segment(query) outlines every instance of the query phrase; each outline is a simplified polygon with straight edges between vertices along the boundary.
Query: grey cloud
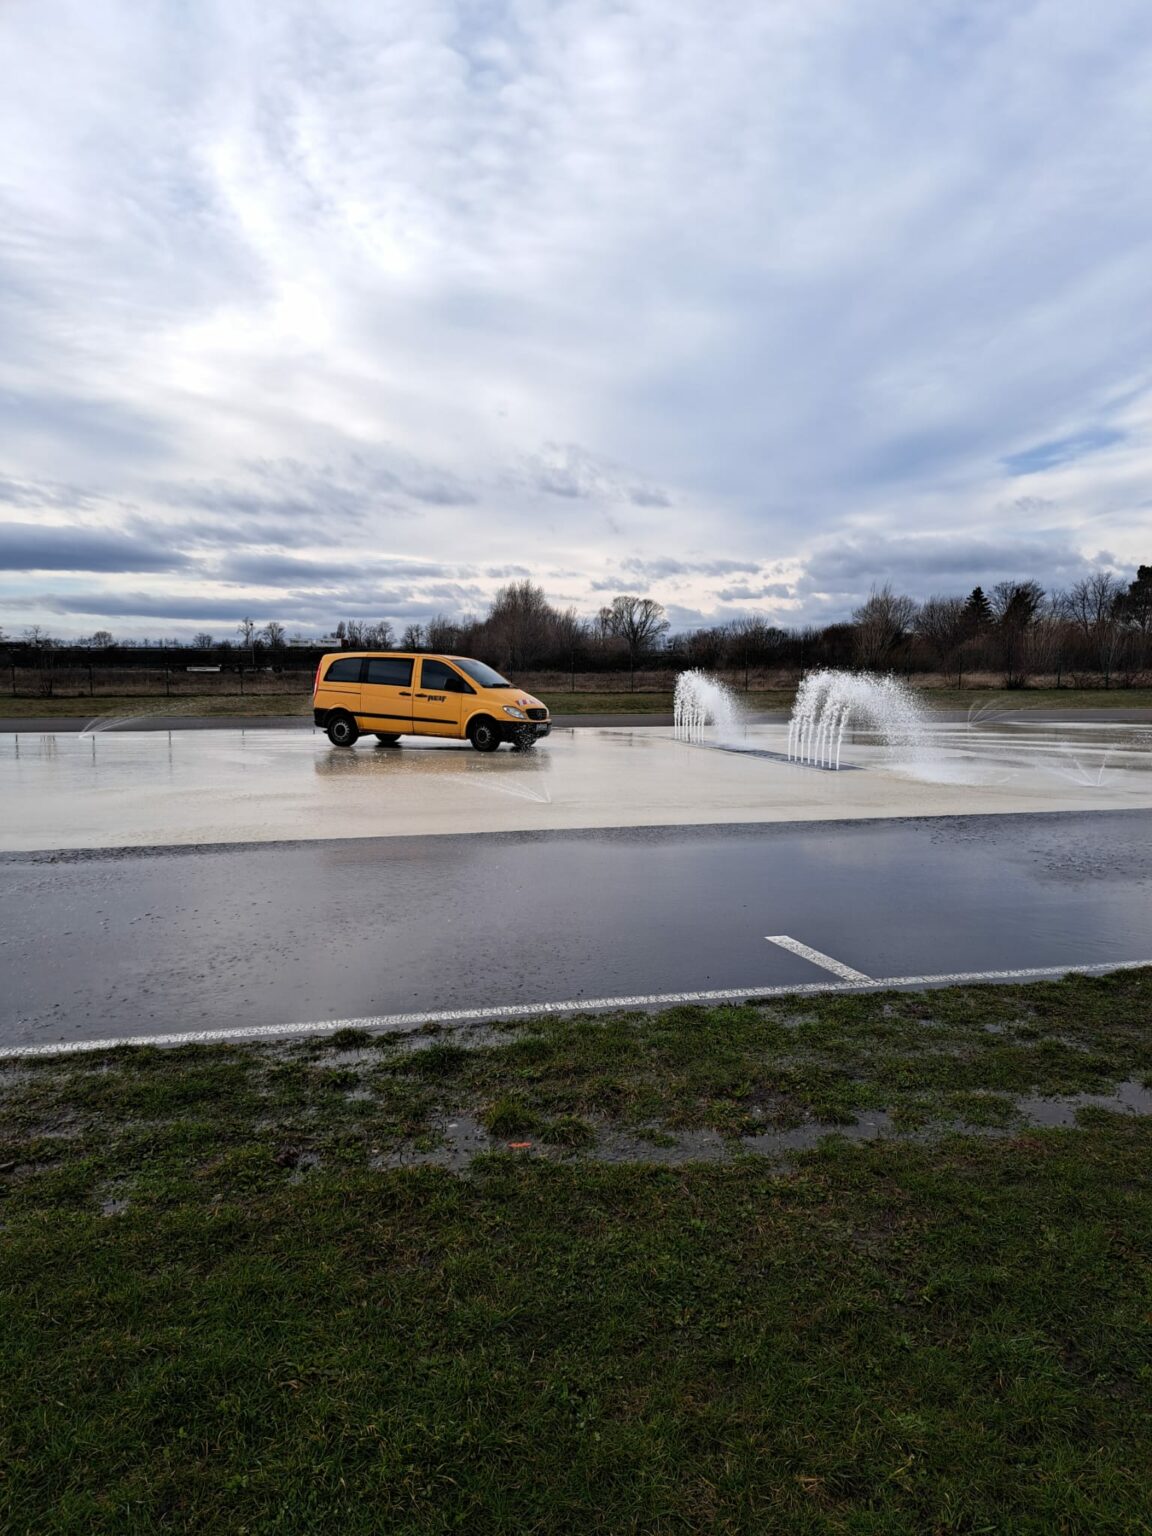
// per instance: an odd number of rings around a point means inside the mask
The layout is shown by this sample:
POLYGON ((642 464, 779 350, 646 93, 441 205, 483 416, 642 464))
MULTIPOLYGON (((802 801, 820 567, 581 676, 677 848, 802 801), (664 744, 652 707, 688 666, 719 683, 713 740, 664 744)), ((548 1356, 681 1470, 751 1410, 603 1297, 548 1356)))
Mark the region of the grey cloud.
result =
MULTIPOLYGON (((241 596, 229 598, 185 596, 157 597, 143 592, 42 594, 36 606, 53 614, 86 617, 163 620, 235 624, 246 614, 261 623, 273 619, 289 623, 330 627, 339 619, 428 619, 446 600, 431 592, 417 596, 407 591, 388 591, 370 594, 351 594, 341 591, 319 597, 308 594, 282 594, 272 599, 241 596)), ((32 605, 27 599, 12 604, 24 610, 32 605)))
POLYGON ((649 580, 656 580, 674 576, 713 576, 743 573, 754 574, 760 570, 760 562, 729 559, 690 561, 664 557, 653 559, 627 558, 621 562, 621 568, 649 580))
POLYGON ((140 408, 102 398, 97 394, 85 397, 48 389, 18 392, 0 392, 0 415, 7 443, 36 444, 47 451, 102 464, 117 462, 139 463, 155 460, 172 449, 169 427, 160 417, 140 408))
POLYGON ((126 522, 200 557, 254 545, 323 549, 343 571, 353 532, 418 518, 425 549, 498 570, 503 559, 576 567, 575 600, 632 588, 709 604, 703 584, 753 589, 778 567, 701 571, 668 552, 766 550, 811 561, 808 600, 850 606, 875 578, 926 591, 1028 570, 1064 582, 1086 537, 1132 560, 1148 522, 1136 499, 1149 478, 1147 250, 1152 237, 1146 141, 1152 37, 1146 0, 1112 0, 1105 29, 1092 9, 1043 0, 1021 6, 918 7, 915 47, 908 49, 908 5, 736 7, 721 30, 707 9, 597 0, 585 6, 470 7, 337 5, 338 21, 302 27, 297 7, 201 8, 176 49, 145 7, 75 7, 64 52, 45 8, 1 8, 6 153, 0 296, 3 367, 21 391, 0 399, 9 508, 80 506, 26 486, 54 475, 150 506, 140 483, 157 481, 173 527, 126 522), (981 552, 901 559, 900 528, 961 530, 971 510, 1035 485, 1057 510, 1007 502, 981 552), (1038 521, 1068 524, 1047 553, 990 546, 1038 521), (406 64, 382 95, 372 63, 401 44, 406 64), (819 545, 841 531, 866 548, 835 563, 819 545), (881 532, 878 547, 856 534, 866 518, 881 532), (474 519, 444 512, 483 503, 474 519))
POLYGON ((146 542, 117 533, 91 529, 38 524, 0 523, 0 571, 82 571, 108 573, 176 570, 189 566, 189 560, 160 541, 146 542))
POLYGON ((703 610, 672 603, 666 606, 666 613, 674 632, 687 629, 707 627, 717 622, 716 615, 711 613, 706 614, 703 610))
POLYGON ((964 594, 977 584, 986 588, 1001 580, 1034 579, 1049 591, 1062 589, 1096 569, 1114 564, 1101 556, 1090 559, 1077 551, 1062 533, 1051 533, 1026 539, 954 538, 915 535, 903 540, 880 538, 850 541, 816 553, 794 585, 793 596, 802 601, 802 611, 792 616, 792 622, 846 619, 874 586, 886 582, 919 600, 938 593, 964 594))
POLYGON ((241 547, 274 545, 280 548, 310 547, 324 540, 325 532, 306 522, 293 523, 273 514, 249 516, 237 512, 219 520, 202 516, 167 518, 159 525, 155 516, 141 512, 130 512, 122 518, 121 525, 126 533, 145 538, 155 537, 159 526, 171 542, 207 558, 219 557, 241 547))
POLYGON ((263 602, 259 612, 245 598, 226 599, 192 596, 157 596, 141 592, 78 592, 65 594, 45 594, 41 600, 45 608, 53 613, 88 616, 186 620, 223 620, 235 623, 245 614, 264 620, 287 617, 282 604, 263 602))
POLYGON ((88 509, 103 500, 99 494, 61 483, 28 480, 0 475, 0 502, 20 509, 42 507, 64 510, 88 509))
POLYGON ((738 585, 719 590, 716 595, 719 600, 724 602, 737 601, 754 601, 769 598, 789 598, 792 594, 792 587, 786 583, 771 583, 757 587, 738 585))
POLYGON ((439 578, 450 574, 453 569, 442 564, 398 561, 377 563, 363 559, 328 562, 288 556, 275 553, 241 552, 227 557, 218 568, 220 580, 247 585, 313 585, 329 586, 363 579, 370 576, 385 580, 439 578))
POLYGON ((654 584, 676 577, 693 578, 723 576, 740 573, 755 574, 760 571, 760 562, 725 559, 690 561, 669 557, 648 559, 629 557, 619 562, 616 573, 595 579, 589 583, 592 591, 614 591, 618 593, 630 590, 643 593, 650 591, 654 584))
POLYGON ((554 496, 571 499, 598 499, 630 502, 643 507, 667 507, 672 503, 664 490, 595 455, 578 444, 546 443, 540 453, 523 455, 511 477, 519 483, 554 496))
POLYGON ((466 506, 476 502, 475 493, 455 476, 403 454, 373 457, 353 452, 330 462, 312 464, 290 458, 251 461, 235 477, 162 483, 154 488, 157 497, 171 506, 195 508, 224 517, 240 516, 272 526, 276 520, 313 520, 318 531, 359 523, 384 511, 395 518, 420 515, 410 502, 429 507, 466 506))

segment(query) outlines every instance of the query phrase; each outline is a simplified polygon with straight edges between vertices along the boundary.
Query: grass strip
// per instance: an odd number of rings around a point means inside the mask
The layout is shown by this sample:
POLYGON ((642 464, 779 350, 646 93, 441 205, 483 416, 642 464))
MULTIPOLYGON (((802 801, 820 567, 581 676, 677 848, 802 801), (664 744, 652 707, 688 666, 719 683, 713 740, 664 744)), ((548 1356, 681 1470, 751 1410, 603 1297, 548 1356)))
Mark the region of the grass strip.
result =
POLYGON ((20 1062, 0 1071, 4 1370, 0 1375, 0 1525, 13 1532, 748 1532, 1147 1532, 1152 1436, 1152 1119, 1088 1111, 1074 1130, 1025 1129, 1012 1118, 1021 1096, 1101 1091, 1152 1074, 1152 970, 1034 985, 814 999, 519 1024, 491 1036, 335 1037, 291 1044, 112 1051, 96 1059, 20 1062), (914 1135, 860 1145, 832 1135, 785 1165, 738 1154, 726 1164, 606 1165, 595 1158, 596 1137, 646 1130, 654 1144, 704 1126, 729 1139, 766 1124, 846 1121, 862 1109, 883 1109, 914 1135), (533 1151, 481 1154, 462 1178, 441 1168, 386 1166, 396 1149, 434 1149, 446 1117, 467 1111, 533 1151))

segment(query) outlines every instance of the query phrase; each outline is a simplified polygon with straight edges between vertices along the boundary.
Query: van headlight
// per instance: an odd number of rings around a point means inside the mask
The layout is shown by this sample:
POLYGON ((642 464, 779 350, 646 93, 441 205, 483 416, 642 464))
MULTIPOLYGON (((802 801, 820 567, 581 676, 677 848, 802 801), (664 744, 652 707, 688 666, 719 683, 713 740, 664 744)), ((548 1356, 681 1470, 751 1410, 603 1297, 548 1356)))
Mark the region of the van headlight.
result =
POLYGON ((503 707, 505 713, 510 716, 517 719, 526 719, 527 717, 523 710, 514 706, 506 706, 503 707))

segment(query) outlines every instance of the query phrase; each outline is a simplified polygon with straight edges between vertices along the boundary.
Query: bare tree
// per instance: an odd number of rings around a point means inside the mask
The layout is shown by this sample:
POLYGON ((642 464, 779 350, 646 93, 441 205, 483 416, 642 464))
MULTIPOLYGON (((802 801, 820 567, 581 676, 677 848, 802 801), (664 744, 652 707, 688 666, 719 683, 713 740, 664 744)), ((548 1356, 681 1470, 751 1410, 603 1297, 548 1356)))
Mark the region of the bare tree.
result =
POLYGON ((1060 686, 1063 667, 1066 638, 1065 598, 1063 594, 1055 592, 1046 597, 1035 611, 1026 631, 1026 653, 1028 669, 1032 675, 1056 674, 1057 686, 1060 686))
POLYGON ((547 600, 542 588, 527 578, 502 587, 496 594, 482 628, 484 643, 494 649, 502 663, 511 667, 520 667, 536 662, 546 649, 554 633, 556 613, 547 600))
POLYGON ((561 654, 566 653, 570 675, 570 687, 575 692, 576 663, 578 655, 583 648, 588 636, 587 624, 577 614, 574 608, 570 607, 561 611, 553 611, 553 624, 556 647, 561 654))
POLYGON ((31 625, 24 630, 24 640, 31 646, 38 649, 49 649, 56 643, 41 625, 31 625))
POLYGON ((993 587, 989 603, 993 620, 998 625, 1007 625, 1024 628, 1044 601, 1044 589, 1034 580, 1017 581, 1007 580, 998 583, 993 587))
POLYGON ((431 618, 426 627, 426 646, 429 651, 452 654, 463 648, 462 629, 470 627, 453 621, 445 615, 438 613, 431 618))
POLYGON ((381 620, 374 624, 359 620, 340 620, 336 626, 334 634, 344 648, 363 650, 390 650, 395 643, 392 625, 386 620, 381 620))
POLYGON ((114 638, 111 632, 106 630, 97 630, 92 635, 89 642, 92 647, 102 649, 108 649, 114 644, 114 638))
POLYGON ((622 595, 614 598, 610 605, 600 610, 599 621, 603 633, 621 639, 628 649, 630 668, 634 672, 636 660, 658 640, 670 628, 664 607, 653 599, 630 595, 622 595))
POLYGON ((272 650, 277 650, 283 647, 286 633, 284 625, 275 620, 266 622, 260 634, 272 650))
POLYGON ((1125 588, 1111 572, 1097 571, 1076 583, 1065 595, 1064 604, 1069 619, 1079 633, 1103 677, 1105 688, 1110 686, 1111 677, 1123 639, 1121 617, 1125 588))
POLYGON ((914 623, 918 606, 910 596, 895 594, 888 582, 881 587, 873 587, 866 602, 854 611, 852 616, 856 631, 856 653, 859 664, 869 670, 877 670, 889 664, 894 652, 914 623))
POLYGON ((202 650, 212 649, 214 643, 212 634, 206 632, 199 632, 192 637, 191 643, 194 648, 202 650))
POLYGON ((422 651, 424 644, 424 630, 422 625, 418 623, 412 623, 407 626, 403 632, 400 643, 400 649, 407 651, 422 651))
POLYGON ((915 621, 916 631, 939 662, 942 672, 957 671, 957 687, 962 686, 962 664, 959 658, 962 648, 971 635, 971 622, 968 605, 961 597, 933 596, 921 605, 915 621))
POLYGON ((730 665, 742 667, 743 673, 743 685, 746 691, 749 686, 751 666, 763 664, 775 647, 777 631, 761 616, 753 615, 732 620, 721 628, 730 665))

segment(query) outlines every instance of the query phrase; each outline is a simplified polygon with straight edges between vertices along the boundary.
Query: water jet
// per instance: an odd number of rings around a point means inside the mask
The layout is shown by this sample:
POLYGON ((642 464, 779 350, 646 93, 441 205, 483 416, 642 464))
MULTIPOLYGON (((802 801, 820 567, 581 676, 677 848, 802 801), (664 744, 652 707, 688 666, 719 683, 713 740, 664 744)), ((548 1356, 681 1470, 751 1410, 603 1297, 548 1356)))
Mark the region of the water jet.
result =
POLYGON ((895 677, 822 669, 808 675, 800 683, 789 724, 787 754, 789 760, 818 768, 839 770, 844 733, 850 718, 862 719, 881 736, 889 749, 900 748, 905 759, 913 761, 922 753, 926 738, 926 721, 912 692, 895 677))
POLYGON ((676 682, 674 698, 674 727, 677 740, 697 743, 705 741, 705 729, 710 723, 715 731, 714 741, 719 744, 733 743, 744 735, 740 707, 731 690, 723 683, 697 668, 680 673, 676 682))

